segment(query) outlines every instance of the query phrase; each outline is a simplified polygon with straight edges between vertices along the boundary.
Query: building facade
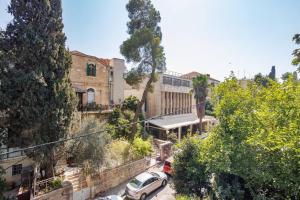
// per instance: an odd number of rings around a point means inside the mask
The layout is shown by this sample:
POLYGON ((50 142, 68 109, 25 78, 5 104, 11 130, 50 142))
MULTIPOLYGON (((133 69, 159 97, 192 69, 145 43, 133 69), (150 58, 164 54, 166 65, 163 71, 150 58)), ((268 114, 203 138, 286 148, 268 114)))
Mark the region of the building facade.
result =
POLYGON ((104 59, 82 53, 78 51, 71 51, 72 59, 72 67, 70 73, 70 78, 74 89, 78 98, 79 103, 78 105, 79 109, 92 108, 100 108, 106 111, 112 104, 120 104, 124 99, 124 83, 123 74, 126 68, 125 65, 124 60, 116 58, 110 59, 104 59))

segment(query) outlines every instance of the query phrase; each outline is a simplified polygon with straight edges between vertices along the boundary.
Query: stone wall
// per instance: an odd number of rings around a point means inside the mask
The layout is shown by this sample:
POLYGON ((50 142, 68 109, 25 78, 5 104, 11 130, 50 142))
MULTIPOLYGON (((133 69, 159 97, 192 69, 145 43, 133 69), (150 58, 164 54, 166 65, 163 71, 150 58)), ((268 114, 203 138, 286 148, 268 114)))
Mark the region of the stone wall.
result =
POLYGON ((37 196, 30 199, 34 200, 73 200, 73 187, 71 183, 69 182, 64 182, 62 188, 58 189, 43 195, 37 196))
POLYGON ((148 168, 150 164, 150 160, 147 159, 147 158, 143 158, 145 159, 138 160, 131 163, 127 164, 111 169, 106 170, 98 174, 92 176, 88 181, 88 185, 92 188, 93 194, 93 196, 99 193, 103 192, 120 184, 143 172, 144 171, 148 168))

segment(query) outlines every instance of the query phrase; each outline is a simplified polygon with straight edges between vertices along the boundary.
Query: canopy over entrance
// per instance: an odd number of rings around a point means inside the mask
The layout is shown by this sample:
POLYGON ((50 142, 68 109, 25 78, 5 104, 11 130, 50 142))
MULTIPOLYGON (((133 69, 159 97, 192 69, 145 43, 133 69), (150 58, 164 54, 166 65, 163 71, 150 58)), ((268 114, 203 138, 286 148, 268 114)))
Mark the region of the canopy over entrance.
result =
POLYGON ((190 125, 197 124, 199 123, 199 120, 197 116, 193 113, 191 113, 187 114, 173 115, 168 116, 164 116, 160 118, 149 120, 146 122, 152 124, 162 129, 167 130, 190 125))

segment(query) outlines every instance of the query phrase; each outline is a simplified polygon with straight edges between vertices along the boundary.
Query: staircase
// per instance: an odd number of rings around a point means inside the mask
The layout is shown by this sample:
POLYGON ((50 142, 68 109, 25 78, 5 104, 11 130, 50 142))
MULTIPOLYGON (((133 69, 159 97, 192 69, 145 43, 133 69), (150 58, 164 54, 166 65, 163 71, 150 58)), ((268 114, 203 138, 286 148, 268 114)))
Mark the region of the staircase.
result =
POLYGON ((73 171, 69 171, 65 172, 65 177, 64 181, 68 181, 72 183, 73 189, 74 192, 79 191, 84 188, 88 187, 85 176, 79 171, 77 170, 73 171))

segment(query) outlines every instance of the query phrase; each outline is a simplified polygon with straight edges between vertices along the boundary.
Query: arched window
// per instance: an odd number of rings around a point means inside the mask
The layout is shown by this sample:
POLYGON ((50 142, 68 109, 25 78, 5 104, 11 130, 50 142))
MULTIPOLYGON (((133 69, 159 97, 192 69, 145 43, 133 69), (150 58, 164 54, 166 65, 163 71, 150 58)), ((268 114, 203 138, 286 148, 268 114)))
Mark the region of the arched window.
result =
POLYGON ((95 102, 95 90, 91 88, 90 87, 87 91, 87 101, 88 103, 92 103, 95 102))

